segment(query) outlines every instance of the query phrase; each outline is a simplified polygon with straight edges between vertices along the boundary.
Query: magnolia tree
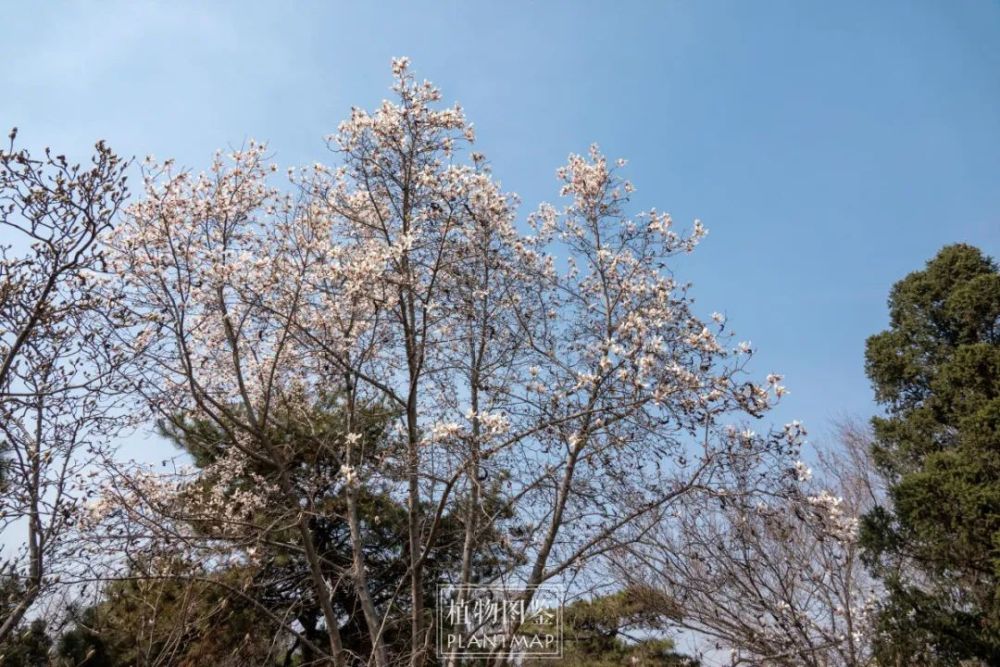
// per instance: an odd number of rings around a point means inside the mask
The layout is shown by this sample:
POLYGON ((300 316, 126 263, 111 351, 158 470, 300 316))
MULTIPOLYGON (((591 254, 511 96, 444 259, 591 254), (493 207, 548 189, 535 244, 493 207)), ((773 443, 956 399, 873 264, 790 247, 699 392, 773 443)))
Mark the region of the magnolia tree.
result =
POLYGON ((16 549, 0 558, 3 590, 13 592, 15 599, 0 601, 7 613, 0 620, 0 643, 9 638, 35 602, 57 581, 64 561, 60 556, 87 490, 84 473, 89 464, 103 457, 109 438, 123 422, 114 398, 122 388, 120 374, 125 358, 111 343, 109 332, 124 323, 103 298, 104 263, 99 238, 107 230, 127 195, 123 173, 126 164, 102 143, 98 144, 90 165, 75 165, 47 150, 42 158, 33 158, 27 150, 13 148, 16 131, 11 131, 9 148, 0 151, 0 234, 11 243, 0 247, 0 529, 6 535, 24 535, 19 548, 13 539, 6 544, 16 549))
POLYGON ((233 548, 252 561, 256 544, 279 539, 300 552, 326 625, 325 657, 331 664, 428 662, 435 625, 426 594, 436 583, 502 583, 522 588, 529 603, 533 585, 588 576, 604 557, 642 538, 690 492, 730 484, 729 470, 768 460, 780 479, 797 453, 798 430, 790 426, 762 436, 730 427, 737 420, 762 417, 783 391, 778 375, 754 384, 743 371, 752 349, 722 336, 723 317, 705 323, 692 312, 688 289, 670 273, 670 257, 692 251, 706 232, 697 221, 689 233, 675 232, 668 214, 631 210, 632 185, 594 148, 557 171, 564 207, 543 205, 520 226, 515 221, 516 198, 500 189, 482 155, 467 150, 474 133, 459 106, 441 107, 439 90, 414 79, 404 58, 393 62, 394 98, 370 113, 356 108, 329 141, 335 164, 290 172, 291 188, 273 187, 265 147, 255 144, 216 160, 207 175, 179 171, 170 163, 148 167, 145 198, 129 209, 121 231, 110 240, 132 312, 146 321, 133 343, 142 362, 133 384, 151 410, 174 433, 212 437, 217 457, 191 479, 118 476, 109 497, 120 499, 95 508, 95 518, 128 517, 135 540, 166 537, 205 549, 233 548), (361 505, 376 492, 405 506, 401 575, 389 592, 373 584, 366 545, 378 523, 361 505), (341 633, 347 613, 336 601, 345 589, 357 602, 368 638, 363 652, 346 650, 341 633), (186 517, 176 504, 204 476, 245 482, 212 486, 214 495, 186 517), (459 521, 460 556, 453 572, 433 570, 438 550, 456 538, 446 525, 459 521), (320 533, 328 522, 342 522, 349 534, 348 559, 321 544, 320 533), (311 450, 341 465, 315 468, 289 445, 289 433, 308 433, 311 450), (282 506, 281 519, 263 526, 232 510, 282 506), (364 423, 376 408, 386 421, 375 447, 364 423), (342 494, 346 502, 333 515, 324 503, 324 493, 342 494), (403 640, 395 625, 401 612, 408 620, 403 640))
POLYGON ((650 590, 675 617, 675 623, 707 638, 718 649, 731 649, 731 665, 841 665, 857 667, 872 664, 872 611, 878 589, 861 562, 857 534, 858 517, 877 502, 883 493, 869 459, 870 436, 866 429, 846 421, 840 426, 837 446, 820 452, 818 475, 800 461, 789 472, 796 484, 767 488, 750 488, 766 471, 736 468, 732 482, 723 491, 691 493, 680 503, 673 521, 657 523, 644 539, 631 544, 620 560, 619 578, 650 590))

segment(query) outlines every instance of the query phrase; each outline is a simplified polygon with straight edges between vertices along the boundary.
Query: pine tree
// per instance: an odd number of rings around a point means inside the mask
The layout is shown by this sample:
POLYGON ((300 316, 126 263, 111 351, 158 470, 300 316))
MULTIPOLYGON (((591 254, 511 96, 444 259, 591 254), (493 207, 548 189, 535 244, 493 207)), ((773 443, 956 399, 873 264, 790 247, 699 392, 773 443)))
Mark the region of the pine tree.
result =
POLYGON ((875 434, 874 459, 889 483, 890 507, 878 507, 865 517, 861 535, 875 572, 885 579, 889 594, 879 613, 879 659, 884 664, 955 664, 960 660, 977 659, 1000 665, 1000 276, 996 262, 968 244, 943 248, 924 270, 912 273, 895 285, 889 297, 890 327, 867 340, 866 370, 886 414, 873 420, 875 434))

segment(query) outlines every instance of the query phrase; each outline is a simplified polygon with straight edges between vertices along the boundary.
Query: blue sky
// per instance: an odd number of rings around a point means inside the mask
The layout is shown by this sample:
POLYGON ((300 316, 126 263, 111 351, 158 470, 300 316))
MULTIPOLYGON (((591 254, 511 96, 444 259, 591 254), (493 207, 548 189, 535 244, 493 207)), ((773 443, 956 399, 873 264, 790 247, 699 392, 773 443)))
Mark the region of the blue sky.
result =
POLYGON ((679 224, 701 218, 711 233, 696 253, 676 267, 680 278, 692 281, 701 312, 727 312, 732 328, 760 350, 753 367, 760 374, 782 371, 791 390, 776 419, 800 418, 820 437, 837 415, 870 415, 875 408, 863 369, 863 340, 886 325, 885 295, 894 281, 918 268, 944 244, 964 240, 1000 257, 1000 4, 984 2, 910 2, 577 2, 573 3, 473 2, 378 3, 254 2, 5 3, 0 18, 0 127, 20 126, 23 143, 82 156, 95 139, 105 138, 123 155, 170 157, 197 169, 206 166, 214 150, 255 138, 268 141, 279 163, 285 166, 332 159, 322 142, 353 105, 372 106, 388 94, 390 57, 410 55, 417 75, 439 83, 447 101, 459 100, 477 126, 479 149, 489 157, 505 187, 522 195, 525 213, 540 201, 556 199, 555 167, 596 140, 610 157, 627 157, 637 205, 670 211, 679 224))

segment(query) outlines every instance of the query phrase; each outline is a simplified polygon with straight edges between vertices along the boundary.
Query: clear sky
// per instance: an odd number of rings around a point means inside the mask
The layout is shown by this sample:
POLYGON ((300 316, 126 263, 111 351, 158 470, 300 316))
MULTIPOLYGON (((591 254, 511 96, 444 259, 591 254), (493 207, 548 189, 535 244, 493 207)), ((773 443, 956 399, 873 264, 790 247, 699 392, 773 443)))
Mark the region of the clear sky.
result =
POLYGON ((477 128, 479 144, 506 188, 522 195, 525 213, 541 200, 555 200, 554 171, 570 152, 581 152, 596 140, 610 157, 627 157, 638 206, 670 211, 679 224, 701 218, 711 233, 697 252, 678 266, 679 277, 693 281, 701 312, 725 311, 735 331, 760 349, 754 370, 784 372, 790 391, 777 419, 800 418, 819 435, 838 414, 869 415, 875 408, 863 369, 863 340, 886 325, 885 295, 894 281, 918 268, 944 244, 964 240, 1000 257, 1000 4, 987 2, 769 2, 440 2, 406 3, 260 2, 21 2, 0 5, 0 127, 20 126, 22 142, 80 156, 100 137, 125 155, 175 157, 183 165, 203 169, 215 148, 241 144, 248 137, 267 140, 282 166, 331 160, 322 140, 355 105, 371 107, 389 92, 391 56, 409 55, 416 73, 442 86, 446 101, 461 101, 477 128))

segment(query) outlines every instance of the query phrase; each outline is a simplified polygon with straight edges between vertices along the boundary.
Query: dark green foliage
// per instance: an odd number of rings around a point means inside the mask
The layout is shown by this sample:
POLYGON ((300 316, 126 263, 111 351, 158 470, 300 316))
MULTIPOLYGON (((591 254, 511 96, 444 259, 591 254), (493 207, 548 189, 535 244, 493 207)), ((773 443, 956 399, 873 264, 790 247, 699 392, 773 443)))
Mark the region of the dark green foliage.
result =
POLYGON ((0 667, 44 667, 49 665, 49 650, 53 642, 48 634, 45 621, 41 619, 36 619, 18 630, 8 642, 0 645, 0 667))
MULTIPOLYGON (((363 433, 363 448, 370 464, 381 468, 385 491, 360 489, 358 503, 371 596, 378 612, 391 611, 383 636, 389 652, 404 656, 410 650, 409 613, 412 602, 409 589, 398 584, 406 580, 408 562, 407 507, 391 495, 392 463, 398 444, 386 432, 393 414, 381 406, 371 405, 359 410, 352 430, 363 433)), ((294 487, 313 502, 316 514, 312 525, 316 547, 327 569, 326 578, 336 582, 352 565, 346 491, 334 482, 343 461, 339 447, 331 447, 348 428, 336 396, 329 396, 304 420, 287 419, 283 430, 270 436, 285 452, 294 487)), ((270 534, 270 544, 261 544, 262 564, 252 575, 257 598, 281 614, 290 609, 305 635, 318 646, 327 646, 321 610, 308 583, 308 570, 292 528, 280 534, 270 534)), ((434 608, 437 583, 460 569, 464 526, 459 518, 447 513, 441 519, 440 536, 426 560, 424 608, 434 608)), ((190 454, 200 468, 207 466, 229 447, 224 434, 210 425, 177 419, 172 426, 164 425, 164 433, 190 454)), ((333 601, 337 612, 346 620, 339 630, 345 649, 363 656, 371 650, 360 601, 349 584, 336 590, 333 601)), ((498 547, 489 561, 481 556, 472 564, 475 579, 486 578, 515 556, 498 547)), ((288 523, 275 519, 288 511, 288 499, 277 499, 273 515, 269 508, 244 518, 261 527, 288 523)), ((483 500, 487 509, 504 519, 499 507, 490 506, 498 496, 487 488, 483 500)), ((268 480, 273 473, 262 465, 253 471, 268 480)), ((207 476, 202 480, 206 491, 217 481, 207 476)), ((306 647, 300 648, 304 662, 313 659, 306 647)), ((495 533, 485 532, 481 539, 496 542, 495 533)), ((252 485, 253 481, 236 479, 235 485, 252 485)), ((425 506, 424 512, 431 515, 435 508, 425 506)), ((210 533, 214 527, 206 525, 203 529, 210 533)))
POLYGON ((230 666, 275 664, 275 653, 280 654, 284 643, 271 641, 277 630, 276 624, 248 599, 234 592, 246 574, 245 569, 235 568, 216 574, 219 583, 198 579, 165 577, 153 579, 140 577, 113 582, 108 586, 100 603, 80 610, 71 610, 72 627, 60 637, 57 648, 58 664, 92 667, 122 667, 126 665, 201 665, 230 666))
POLYGON ((989 665, 997 664, 995 644, 989 633, 984 631, 979 615, 973 612, 964 611, 952 600, 939 592, 927 593, 914 586, 905 586, 895 577, 886 582, 888 594, 880 609, 876 628, 878 640, 875 647, 875 656, 880 665, 967 665, 971 667, 984 663, 963 662, 974 655, 989 665))
POLYGON ((877 507, 862 521, 862 537, 870 564, 886 580, 889 596, 879 616, 880 658, 888 664, 954 664, 961 659, 977 659, 1000 665, 1000 384, 1000 274, 994 261, 967 244, 944 247, 923 271, 912 273, 894 286, 889 301, 891 328, 868 339, 865 367, 887 415, 873 420, 876 439, 872 455, 889 483, 890 507, 877 507))
MULTIPOLYGON (((121 667, 146 664, 187 665, 309 665, 319 656, 260 609, 260 605, 280 618, 288 618, 314 646, 328 646, 323 616, 312 589, 296 531, 288 525, 289 499, 277 496, 262 508, 244 511, 234 502, 233 511, 247 526, 248 534, 260 534, 255 564, 198 573, 206 580, 193 580, 186 574, 174 579, 144 579, 140 566, 131 579, 109 585, 101 602, 76 614, 74 627, 60 638, 57 652, 71 665, 89 656, 87 667, 121 667)), ((388 610, 389 622, 383 634, 390 654, 405 655, 409 650, 409 590, 397 584, 407 578, 407 508, 391 495, 391 460, 395 444, 385 431, 392 415, 375 405, 361 411, 353 429, 364 434, 363 446, 372 463, 390 471, 384 491, 362 488, 358 500, 369 586, 378 613, 388 610)), ((313 502, 315 544, 331 581, 340 580, 351 565, 346 491, 334 482, 343 460, 336 444, 347 427, 334 397, 299 422, 289 418, 283 430, 270 436, 284 450, 295 491, 313 502)), ((222 431, 207 423, 179 417, 162 426, 163 433, 191 455, 197 467, 205 469, 231 447, 222 431)), ((447 513, 441 519, 440 537, 427 560, 425 607, 433 608, 437 583, 460 569, 464 527, 460 519, 447 513)), ((343 621, 340 631, 345 649, 364 657, 371 648, 359 601, 350 585, 338 586, 332 602, 343 621)), ((515 557, 498 547, 489 561, 482 557, 473 564, 475 579, 488 578, 515 557)), ((206 471, 199 483, 186 489, 193 507, 210 491, 218 493, 220 481, 206 471)), ((254 479, 228 479, 229 493, 252 487, 254 479)), ((502 518, 496 494, 486 491, 483 503, 502 518)), ((220 527, 207 519, 194 526, 209 536, 220 527)), ((251 471, 268 481, 274 472, 262 463, 251 471)), ((482 539, 495 542, 496 536, 488 532, 482 539)))
MULTIPOLYGON (((6 642, 0 643, 0 667, 36 667, 48 665, 48 651, 52 643, 48 633, 46 623, 40 618, 29 623, 23 622, 6 642)), ((10 575, 0 575, 0 621, 6 618, 13 610, 24 594, 24 587, 20 581, 10 575)))
POLYGON ((61 658, 73 665, 85 665, 89 667, 114 667, 121 663, 114 655, 113 651, 107 644, 115 642, 110 636, 110 628, 103 627, 102 610, 99 606, 86 607, 82 612, 74 614, 76 623, 59 638, 57 652, 61 658))
MULTIPOLYGON (((617 667, 623 665, 634 665, 638 667, 698 667, 698 662, 674 651, 674 643, 663 635, 670 619, 677 614, 676 608, 655 591, 631 588, 613 594, 576 602, 564 608, 564 657, 558 664, 573 667, 617 667)), ((552 660, 529 660, 524 664, 543 666, 552 660)))

